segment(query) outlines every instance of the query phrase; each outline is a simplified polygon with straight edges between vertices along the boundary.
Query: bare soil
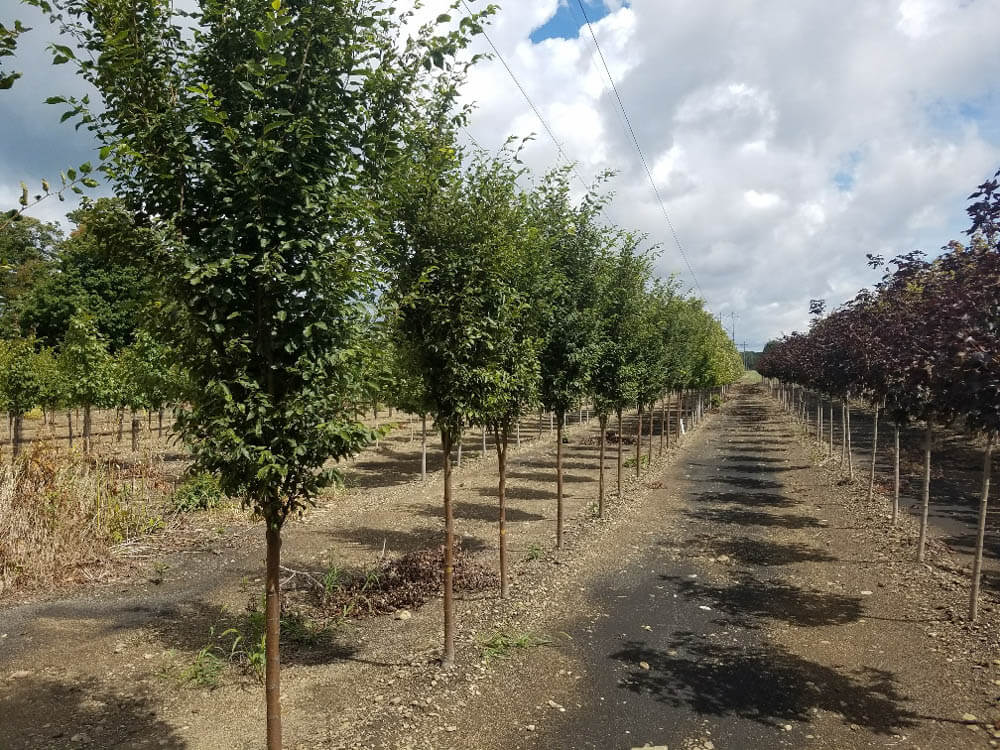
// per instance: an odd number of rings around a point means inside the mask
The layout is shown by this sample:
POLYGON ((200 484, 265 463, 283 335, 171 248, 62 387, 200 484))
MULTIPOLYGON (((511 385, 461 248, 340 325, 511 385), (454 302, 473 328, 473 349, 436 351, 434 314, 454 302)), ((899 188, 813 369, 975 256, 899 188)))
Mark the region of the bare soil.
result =
MULTIPOLYGON (((388 616, 340 621, 332 630, 285 645, 283 687, 286 746, 292 748, 632 748, 648 743, 695 749, 753 747, 869 747, 952 748, 991 745, 1000 694, 997 602, 988 594, 979 624, 964 622, 967 582, 949 548, 935 537, 926 566, 912 563, 913 522, 889 528, 887 500, 865 505, 863 483, 845 484, 798 428, 757 387, 746 387, 634 482, 631 470, 623 498, 614 498, 614 450, 607 455, 609 500, 605 519, 593 517, 597 468, 596 421, 570 427, 566 449, 566 549, 554 550, 554 447, 543 424, 542 439, 523 446, 510 460, 509 503, 512 597, 501 601, 489 590, 459 600, 459 667, 445 672, 439 666, 440 600, 432 600, 405 619, 388 616)), ((148 550, 135 559, 139 577, 0 609, 0 748, 124 747, 259 748, 263 734, 263 691, 252 676, 226 665, 215 688, 193 686, 180 676, 227 627, 246 627, 248 602, 261 594, 262 531, 247 519, 231 519, 216 530, 210 515, 185 549, 148 550)), ((355 487, 326 497, 317 509, 289 526, 285 536, 285 566, 316 573, 335 565, 356 570, 440 542, 440 476, 419 482, 419 442, 404 429, 355 466, 355 487)), ((476 561, 495 567, 495 457, 474 458, 480 440, 468 436, 457 481, 459 524, 465 547, 476 561)))

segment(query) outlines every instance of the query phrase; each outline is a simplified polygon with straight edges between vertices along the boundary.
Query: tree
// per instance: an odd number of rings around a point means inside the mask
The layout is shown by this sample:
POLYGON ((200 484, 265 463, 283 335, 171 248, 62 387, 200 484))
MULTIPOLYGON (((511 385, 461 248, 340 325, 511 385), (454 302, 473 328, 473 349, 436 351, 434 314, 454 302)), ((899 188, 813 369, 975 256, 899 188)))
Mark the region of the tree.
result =
POLYGON ((400 128, 439 85, 449 85, 452 55, 467 42, 470 25, 439 34, 447 16, 399 41, 406 19, 385 3, 354 0, 320 3, 243 0, 204 0, 194 16, 176 11, 169 0, 151 0, 138 6, 71 0, 30 0, 51 15, 83 52, 56 46, 54 63, 77 59, 81 75, 100 92, 103 109, 94 111, 83 98, 65 98, 70 112, 102 142, 103 169, 130 211, 158 234, 157 270, 170 292, 170 341, 191 382, 190 405, 179 414, 178 426, 199 468, 216 474, 224 492, 242 498, 265 521, 267 748, 281 744, 279 664, 279 569, 282 525, 290 515, 302 511, 338 473, 325 465, 355 452, 373 437, 345 408, 346 396, 357 390, 354 351, 363 335, 363 310, 373 287, 373 200, 385 160, 400 147, 400 128))
MULTIPOLYGON (((69 237, 58 245, 45 273, 39 275, 35 284, 20 297, 12 312, 22 333, 33 333, 47 345, 57 345, 65 333, 71 316, 81 311, 92 315, 112 354, 134 342, 137 328, 149 318, 159 298, 157 275, 148 259, 156 254, 156 240, 151 231, 136 225, 135 218, 119 200, 103 198, 93 202, 85 201, 79 209, 68 214, 77 227, 69 237)), ((18 227, 29 219, 11 226, 18 227)))
POLYGON ((0 318, 4 330, 12 336, 21 331, 17 313, 20 301, 47 273, 51 267, 56 248, 62 240, 62 233, 57 225, 44 223, 29 217, 25 217, 0 229, 0 318))
POLYGON ((65 386, 66 401, 69 406, 83 407, 83 427, 82 432, 84 452, 88 454, 92 451, 92 408, 103 403, 109 395, 112 374, 107 346, 97 330, 95 320, 87 314, 77 314, 71 318, 59 352, 59 366, 65 386))
POLYGON ((498 435, 501 571, 505 579, 505 472, 506 436, 512 423, 533 400, 537 383, 537 340, 532 335, 529 310, 536 273, 532 268, 539 234, 527 224, 526 204, 517 189, 518 170, 509 151, 493 158, 479 151, 471 156, 468 170, 462 166, 462 154, 454 147, 453 132, 440 126, 415 131, 413 156, 400 164, 396 179, 395 210, 398 217, 394 295, 398 305, 400 329, 425 389, 425 397, 441 435, 444 464, 444 664, 454 662, 453 560, 454 534, 450 453, 468 425, 488 425, 498 435))
POLYGON ((12 421, 12 459, 16 459, 21 452, 24 413, 38 405, 42 386, 37 366, 37 358, 33 339, 18 339, 3 342, 0 352, 0 397, 12 421))
MULTIPOLYGON (((607 198, 592 189, 577 205, 571 200, 569 181, 570 168, 561 168, 550 173, 533 196, 535 220, 549 247, 548 286, 544 298, 544 343, 539 356, 541 371, 541 404, 555 414, 557 427, 556 476, 557 504, 556 547, 562 547, 563 512, 562 433, 565 414, 585 398, 600 351, 602 274, 609 249, 609 231, 596 221, 607 198)), ((601 462, 603 467, 603 439, 601 462)))
MULTIPOLYGON (((622 494, 623 443, 622 424, 623 409, 637 402, 639 391, 638 343, 637 336, 643 313, 644 294, 647 282, 651 275, 651 262, 648 254, 638 251, 641 238, 624 232, 616 240, 617 248, 608 262, 606 274, 602 275, 606 285, 602 291, 600 316, 602 321, 600 352, 591 378, 591 388, 603 435, 609 413, 615 412, 618 425, 617 482, 618 495, 622 494)), ((598 508, 599 516, 603 511, 603 460, 600 468, 598 508)))

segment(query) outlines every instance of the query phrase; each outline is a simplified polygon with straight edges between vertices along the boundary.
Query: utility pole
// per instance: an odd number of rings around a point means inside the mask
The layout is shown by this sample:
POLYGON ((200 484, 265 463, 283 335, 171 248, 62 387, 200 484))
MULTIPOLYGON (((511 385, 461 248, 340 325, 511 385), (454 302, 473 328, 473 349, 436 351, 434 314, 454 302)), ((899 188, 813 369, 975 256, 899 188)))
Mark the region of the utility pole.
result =
POLYGON ((735 328, 735 322, 739 315, 734 311, 729 313, 731 320, 731 334, 734 345, 736 345, 735 328))

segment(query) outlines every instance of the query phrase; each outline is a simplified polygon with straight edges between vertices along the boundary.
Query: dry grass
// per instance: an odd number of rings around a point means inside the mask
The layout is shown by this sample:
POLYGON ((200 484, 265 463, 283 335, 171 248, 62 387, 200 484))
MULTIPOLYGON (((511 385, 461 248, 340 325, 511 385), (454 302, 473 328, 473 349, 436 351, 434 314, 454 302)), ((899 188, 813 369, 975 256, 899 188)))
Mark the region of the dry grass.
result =
POLYGON ((0 467, 0 598, 14 591, 91 577, 88 573, 109 561, 114 546, 159 529, 163 524, 162 510, 168 485, 149 476, 155 469, 96 462, 77 455, 60 454, 50 443, 35 443, 17 462, 0 467))

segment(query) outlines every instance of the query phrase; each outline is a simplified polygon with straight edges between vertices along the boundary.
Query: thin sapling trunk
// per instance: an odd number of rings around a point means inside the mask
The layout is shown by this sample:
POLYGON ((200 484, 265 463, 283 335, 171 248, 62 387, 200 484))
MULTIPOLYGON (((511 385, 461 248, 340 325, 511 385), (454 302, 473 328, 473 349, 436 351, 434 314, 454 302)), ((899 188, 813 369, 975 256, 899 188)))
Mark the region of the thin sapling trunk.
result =
POLYGON ((642 406, 640 403, 637 407, 637 421, 636 444, 635 460, 636 464, 635 472, 636 478, 640 478, 641 466, 641 453, 643 433, 642 429, 643 423, 643 411, 642 406))
POLYGON ((973 623, 977 619, 980 584, 988 506, 988 501, 991 473, 991 465, 994 437, 993 433, 989 433, 983 455, 982 480, 977 537, 970 596, 969 618, 973 623))
POLYGON ((563 421, 561 413, 557 422, 557 429, 556 472, 557 508, 556 531, 556 548, 562 549, 563 522, 563 483, 562 460, 562 441, 563 421))
POLYGON ((422 413, 421 418, 421 480, 426 482, 427 472, 427 415, 422 413))
POLYGON ((619 408, 617 411, 618 440, 617 460, 617 493, 620 499, 622 495, 622 482, 623 460, 623 450, 622 419, 622 412, 619 408))
POLYGON ((891 520, 893 526, 897 525, 899 508, 900 488, 900 431, 898 423, 894 423, 894 485, 893 500, 891 520))
POLYGON ((929 418, 925 429, 924 448, 924 465, 921 518, 919 534, 917 558, 918 562, 924 562, 929 505, 931 470, 932 428, 929 418))
POLYGON ((879 415, 879 406, 876 402, 874 409, 872 452, 870 470, 868 493, 867 499, 869 504, 872 502, 873 498, 876 466, 878 433, 879 415))
POLYGON ((600 433, 599 452, 599 474, 598 497, 598 518, 603 517, 603 513, 605 489, 605 454, 606 438, 607 414, 599 414, 600 433))
POLYGON ((281 748, 280 655, 279 647, 280 635, 280 555, 281 542, 280 528, 272 522, 268 524, 266 531, 266 585, 265 608, 265 679, 267 748, 281 748))
POLYGON ((453 665, 455 656, 454 631, 453 574, 454 570, 453 551, 454 525, 452 501, 452 476, 451 457, 452 439, 443 432, 442 436, 444 460, 444 487, 443 492, 445 531, 443 595, 444 623, 444 641, 442 663, 446 666, 453 665))
POLYGON ((494 427, 494 436, 498 460, 498 488, 499 516, 498 521, 499 533, 500 598, 507 598, 509 592, 508 575, 506 533, 506 461, 508 442, 508 430, 505 426, 500 432, 494 427))

